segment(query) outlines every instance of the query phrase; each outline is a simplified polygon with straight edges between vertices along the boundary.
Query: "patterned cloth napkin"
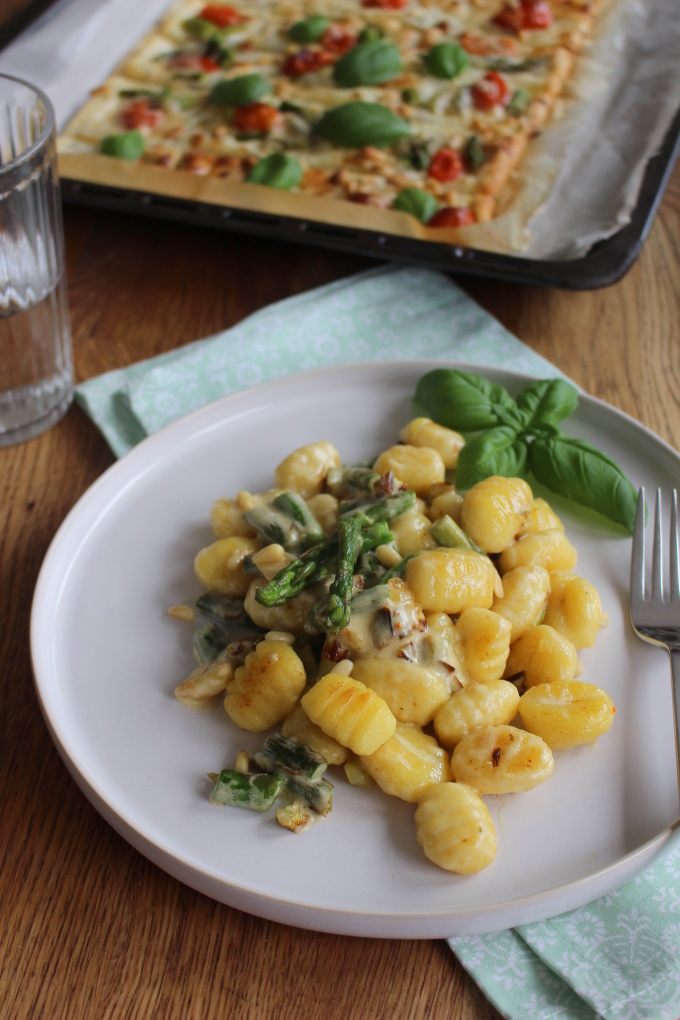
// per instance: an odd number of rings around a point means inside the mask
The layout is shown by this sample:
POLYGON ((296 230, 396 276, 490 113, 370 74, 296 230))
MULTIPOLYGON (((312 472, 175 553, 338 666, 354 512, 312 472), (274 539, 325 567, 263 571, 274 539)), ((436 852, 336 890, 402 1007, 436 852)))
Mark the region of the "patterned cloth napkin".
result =
MULTIPOLYGON (((231 392, 291 373, 346 362, 425 358, 498 366, 540 377, 555 376, 556 369, 510 334, 442 274, 414 268, 377 269, 283 301, 255 313, 234 328, 153 359, 90 380, 77 388, 76 398, 103 433, 115 455, 122 456, 139 441, 182 415, 231 392)), ((677 841, 658 861, 622 888, 584 907, 549 920, 490 935, 449 939, 449 946, 498 1010, 509 1020, 676 1020, 680 1014, 680 846, 677 841)))

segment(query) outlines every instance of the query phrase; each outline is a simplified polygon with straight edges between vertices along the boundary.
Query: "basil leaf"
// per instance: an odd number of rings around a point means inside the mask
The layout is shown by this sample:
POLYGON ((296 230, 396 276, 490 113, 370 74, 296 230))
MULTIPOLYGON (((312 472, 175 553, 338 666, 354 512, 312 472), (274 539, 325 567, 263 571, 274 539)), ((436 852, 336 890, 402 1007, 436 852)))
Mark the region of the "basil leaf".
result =
POLYGON ((409 214, 423 223, 427 223, 438 210, 438 203, 434 196, 423 190, 416 188, 405 188, 400 191, 392 203, 392 208, 409 214))
POLYGON ((513 428, 504 426, 490 429, 466 443, 460 452, 456 473, 456 485, 462 489, 469 489, 478 482, 492 475, 500 475, 506 477, 520 477, 526 473, 528 455, 526 442, 517 438, 517 433, 513 428))
POLYGON ((469 60, 467 53, 457 43, 443 42, 434 46, 424 57, 424 64, 429 73, 436 77, 444 79, 451 79, 458 76, 468 66, 469 60))
POLYGON ((334 66, 333 75, 336 85, 346 88, 384 83, 399 75, 402 70, 401 54, 397 46, 385 39, 378 39, 359 43, 341 57, 334 66))
POLYGON ((314 15, 296 22, 288 29, 288 36, 294 41, 302 44, 315 42, 321 37, 330 25, 330 20, 322 15, 314 15))
POLYGON ((220 81, 212 89, 208 97, 208 103, 212 105, 232 107, 238 107, 251 104, 272 91, 272 83, 260 75, 254 73, 220 81))
POLYGON ((139 131, 133 130, 119 134, 112 134, 105 137, 100 144, 100 150, 103 154, 130 161, 136 161, 143 155, 145 148, 145 141, 143 136, 139 131))
POLYGON ((598 511, 611 520, 622 525, 632 534, 636 515, 637 491, 613 460, 586 441, 563 436, 550 438, 536 437, 530 445, 529 460, 531 470, 536 479, 553 492, 566 497, 582 505, 598 511))
POLYGON ((521 426, 521 419, 515 402, 502 386, 491 383, 477 375, 453 369, 434 369, 422 377, 416 386, 415 401, 435 421, 450 428, 465 432, 472 432, 500 425, 521 426))
POLYGON ((274 153, 260 160, 252 169, 246 178, 248 182, 265 185, 282 190, 290 190, 298 185, 302 177, 302 167, 298 161, 284 153, 274 153))
POLYGON ((578 392, 574 386, 561 379, 539 380, 525 388, 515 400, 527 427, 532 426, 556 425, 575 411, 579 401, 578 392))
POLYGON ((357 100, 333 108, 323 115, 316 126, 316 133, 331 143, 348 148, 360 148, 366 145, 381 147, 395 143, 401 138, 411 133, 410 125, 383 105, 357 100))

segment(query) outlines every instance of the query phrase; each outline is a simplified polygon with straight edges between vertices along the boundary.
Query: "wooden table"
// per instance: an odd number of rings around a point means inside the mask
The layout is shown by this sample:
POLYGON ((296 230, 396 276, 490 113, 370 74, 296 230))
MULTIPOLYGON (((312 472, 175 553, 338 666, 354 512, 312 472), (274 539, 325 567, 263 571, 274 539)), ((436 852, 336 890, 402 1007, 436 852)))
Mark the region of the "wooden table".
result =
MULTIPOLYGON (((46 731, 33 688, 27 640, 31 599, 41 560, 67 511, 113 460, 102 437, 75 406, 57 427, 31 443, 0 451, 0 776, 2 804, 0 891, 0 1013, 13 1020, 103 1018, 246 1018, 250 1019, 443 1018, 450 1020, 491 1020, 498 1016, 441 940, 420 942, 353 939, 296 930, 242 914, 191 891, 149 863, 104 823, 71 780, 46 731)), ((157 354, 233 324, 268 303, 369 267, 369 260, 173 225, 71 208, 66 211, 67 260, 77 376, 79 380, 157 354)), ((642 257, 622 282, 604 291, 575 294, 462 279, 461 285, 523 340, 589 391, 630 413, 680 449, 680 173, 678 169, 642 257)))

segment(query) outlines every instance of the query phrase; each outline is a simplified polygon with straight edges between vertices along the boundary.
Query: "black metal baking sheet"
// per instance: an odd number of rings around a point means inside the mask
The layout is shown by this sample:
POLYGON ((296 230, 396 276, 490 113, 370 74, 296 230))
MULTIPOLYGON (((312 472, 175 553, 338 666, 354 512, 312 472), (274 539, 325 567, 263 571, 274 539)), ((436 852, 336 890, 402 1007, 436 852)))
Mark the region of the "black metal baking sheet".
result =
POLYGON ((74 203, 168 219, 280 240, 296 242, 491 279, 578 291, 602 288, 617 282, 635 262, 648 235, 680 151, 680 114, 679 110, 658 154, 650 159, 630 222, 610 237, 598 243, 584 256, 570 260, 538 260, 431 242, 288 217, 230 208, 127 189, 101 186, 66 178, 62 178, 62 193, 65 201, 74 203))

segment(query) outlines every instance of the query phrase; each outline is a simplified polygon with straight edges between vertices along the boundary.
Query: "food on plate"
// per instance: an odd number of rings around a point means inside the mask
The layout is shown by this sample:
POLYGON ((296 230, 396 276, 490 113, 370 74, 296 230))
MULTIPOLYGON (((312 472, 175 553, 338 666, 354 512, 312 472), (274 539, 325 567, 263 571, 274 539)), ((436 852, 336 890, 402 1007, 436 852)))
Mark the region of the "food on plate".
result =
MULTIPOLYGON (((246 732, 268 734, 260 750, 245 752, 212 776, 212 802, 264 811, 275 806, 278 823, 298 833, 331 813, 333 789, 328 770, 357 788, 374 784, 386 794, 416 806, 416 835, 428 858, 446 870, 467 874, 483 869, 495 858, 497 841, 491 816, 482 798, 528 791, 550 779, 556 755, 578 745, 594 743, 611 725, 615 707, 603 688, 574 679, 581 669, 576 649, 591 647, 606 620, 599 596, 590 582, 574 573, 576 550, 553 569, 553 553, 504 567, 506 554, 529 539, 557 536, 567 544, 562 522, 543 497, 535 498, 528 480, 494 473, 459 492, 452 462, 462 463, 467 447, 463 434, 421 416, 402 427, 402 443, 390 446, 364 464, 346 465, 329 441, 312 442, 289 453, 273 471, 274 488, 256 495, 245 491, 217 500, 210 515, 216 540, 195 555, 195 574, 207 589, 195 605, 203 618, 192 639, 198 666, 175 690, 178 700, 193 707, 222 705, 230 722, 246 732)), ((482 408, 469 401, 463 432, 471 425, 489 427, 482 408)))
POLYGON ((61 151, 91 153, 237 183, 253 183, 316 198, 351 201, 409 215, 437 231, 486 221, 494 216, 501 191, 532 140, 546 123, 581 51, 592 35, 596 8, 587 0, 422 0, 318 0, 313 6, 281 0, 204 4, 196 0, 178 0, 74 116, 60 140, 61 151))

